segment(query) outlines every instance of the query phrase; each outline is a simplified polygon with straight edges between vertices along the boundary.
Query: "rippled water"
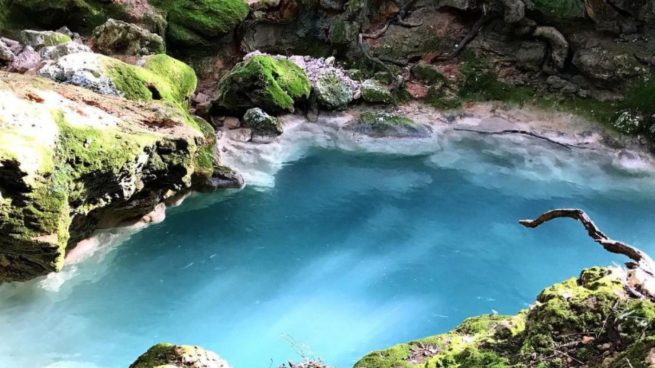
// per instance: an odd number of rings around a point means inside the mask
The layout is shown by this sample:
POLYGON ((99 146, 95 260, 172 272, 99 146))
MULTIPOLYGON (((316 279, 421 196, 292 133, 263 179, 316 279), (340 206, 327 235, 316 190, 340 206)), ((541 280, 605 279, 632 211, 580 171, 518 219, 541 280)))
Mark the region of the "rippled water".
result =
POLYGON ((500 155, 480 143, 470 146, 471 155, 453 160, 432 156, 407 157, 348 153, 317 148, 277 173, 274 188, 248 188, 238 192, 196 195, 179 207, 169 210, 166 222, 148 228, 49 279, 0 287, 0 366, 33 367, 125 367, 152 344, 161 341, 201 345, 219 353, 236 368, 276 367, 288 359, 299 359, 298 352, 320 357, 339 368, 348 367, 370 350, 448 330, 468 316, 489 312, 514 313, 530 304, 542 287, 577 274, 582 267, 623 260, 600 251, 575 222, 560 221, 532 231, 519 226, 516 221, 554 207, 585 207, 607 234, 655 253, 652 241, 655 197, 648 180, 626 177, 602 168, 591 173, 568 162, 565 152, 534 165, 517 164, 516 157, 500 155))

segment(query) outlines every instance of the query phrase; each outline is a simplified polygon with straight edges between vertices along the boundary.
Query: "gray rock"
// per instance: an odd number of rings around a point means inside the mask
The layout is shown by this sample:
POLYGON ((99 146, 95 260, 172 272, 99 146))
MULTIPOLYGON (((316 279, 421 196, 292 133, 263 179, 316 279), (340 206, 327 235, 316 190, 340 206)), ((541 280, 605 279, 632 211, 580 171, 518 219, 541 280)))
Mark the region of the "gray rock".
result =
POLYGON ((243 117, 243 119, 245 126, 251 129, 253 136, 277 136, 283 134, 283 129, 278 119, 268 114, 259 108, 253 108, 248 110, 247 110, 243 117))
POLYGON ((52 46, 45 47, 40 50, 40 54, 43 59, 50 60, 56 60, 62 57, 72 54, 86 52, 92 52, 92 50, 87 46, 74 41, 71 41, 60 45, 52 46))
POLYGON ((349 103, 353 101, 354 97, 354 92, 350 83, 346 80, 333 73, 321 75, 315 83, 314 90, 319 103, 322 107, 335 110, 347 107, 349 103))
POLYGON ((57 32, 53 31, 45 31, 25 30, 21 32, 20 37, 22 43, 28 46, 30 46, 37 50, 43 47, 49 46, 53 46, 61 44, 72 41, 71 37, 62 33, 57 32))
POLYGON ((393 114, 383 113, 363 112, 357 119, 347 124, 343 129, 376 138, 427 138, 431 136, 433 130, 427 125, 417 123, 411 119, 403 116, 393 114))
POLYGON ((108 21, 94 30, 92 39, 94 47, 97 51, 106 54, 144 55, 165 53, 165 44, 163 38, 160 36, 133 24, 113 19, 109 19, 108 21))
POLYGON ((595 80, 604 82, 613 81, 621 81, 641 74, 646 73, 646 69, 632 55, 620 52, 616 53, 604 48, 598 47, 593 48, 576 50, 571 62, 586 76, 595 80))
POLYGON ((387 87, 374 79, 370 79, 363 82, 361 86, 361 95, 363 100, 367 102, 374 103, 381 103, 388 104, 393 102, 393 97, 391 93, 387 87))
POLYGON ((21 53, 17 55, 9 66, 9 70, 20 73, 24 73, 30 70, 36 69, 40 64, 42 60, 38 52, 37 52, 30 46, 26 46, 21 53))
POLYGON ((11 49, 1 40, 0 41, 0 62, 10 62, 14 60, 15 56, 11 49))
POLYGON ((550 59, 556 68, 563 69, 567 58, 569 54, 569 44, 565 37, 554 27, 544 26, 540 26, 535 29, 533 36, 544 39, 550 45, 551 51, 550 59))
POLYGON ((49 78, 58 82, 75 85, 89 89, 101 94, 119 96, 123 95, 107 75, 103 65, 99 58, 100 55, 92 53, 76 53, 61 57, 55 61, 48 64, 39 70, 39 74, 44 77, 49 78))

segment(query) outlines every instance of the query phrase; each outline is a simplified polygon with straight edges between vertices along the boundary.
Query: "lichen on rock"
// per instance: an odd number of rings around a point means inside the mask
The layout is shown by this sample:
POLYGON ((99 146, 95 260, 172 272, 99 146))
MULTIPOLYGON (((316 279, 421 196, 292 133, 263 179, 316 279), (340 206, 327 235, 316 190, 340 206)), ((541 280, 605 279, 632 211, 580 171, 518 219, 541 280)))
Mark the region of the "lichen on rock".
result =
POLYGON ((399 115, 386 113, 382 112, 378 113, 374 112, 362 112, 359 117, 344 126, 344 129, 377 138, 391 137, 402 138, 426 138, 431 135, 432 130, 428 125, 418 123, 407 117, 399 115))
POLYGON ((514 316, 501 316, 491 315, 471 318, 449 333, 394 346, 388 349, 371 353, 357 363, 355 368, 430 367, 597 367, 629 367, 628 360, 633 367, 647 367, 646 356, 655 353, 655 344, 650 336, 655 332, 655 303, 630 296, 626 291, 627 273, 623 269, 594 267, 583 271, 578 278, 573 278, 547 288, 539 295, 536 304, 514 316))

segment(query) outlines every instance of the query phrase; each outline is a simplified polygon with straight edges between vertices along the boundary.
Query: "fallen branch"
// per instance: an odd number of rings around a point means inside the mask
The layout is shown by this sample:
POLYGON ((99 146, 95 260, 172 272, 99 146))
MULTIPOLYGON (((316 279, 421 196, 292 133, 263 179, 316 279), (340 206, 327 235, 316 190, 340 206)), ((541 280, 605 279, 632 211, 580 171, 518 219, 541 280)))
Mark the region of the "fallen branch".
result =
POLYGON ((655 264, 651 258, 645 253, 639 249, 629 244, 614 240, 608 237, 597 227, 589 216, 582 209, 556 209, 544 213, 534 220, 520 220, 519 223, 524 226, 530 228, 536 228, 541 225, 554 219, 561 218, 570 218, 581 222, 591 238, 609 252, 626 256, 633 261, 625 264, 631 269, 638 268, 643 271, 651 278, 655 276, 655 264))

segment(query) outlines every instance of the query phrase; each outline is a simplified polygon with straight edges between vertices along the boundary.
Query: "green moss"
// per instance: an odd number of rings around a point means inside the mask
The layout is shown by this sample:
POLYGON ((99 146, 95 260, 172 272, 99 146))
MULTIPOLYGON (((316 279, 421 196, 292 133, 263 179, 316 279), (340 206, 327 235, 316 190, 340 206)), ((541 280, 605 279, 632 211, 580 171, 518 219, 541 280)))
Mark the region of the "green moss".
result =
POLYGON ((203 44, 214 38, 225 34, 231 31, 241 22, 245 19, 249 12, 249 6, 242 0, 156 0, 151 3, 167 12, 169 27, 168 37, 173 41, 185 45, 203 44))
POLYGON ((655 351, 655 336, 651 336, 629 346, 626 350, 613 359, 607 366, 609 368, 624 368, 628 367, 635 368, 652 368, 652 363, 647 361, 650 354, 652 356, 655 351))
POLYGON ((583 1, 577 0, 533 0, 536 9, 548 16, 558 18, 583 18, 585 15, 585 11, 583 1))
POLYGON ((241 112, 253 107, 259 107, 269 112, 293 111, 295 101, 309 96, 311 89, 310 81, 304 71, 297 65, 286 59, 277 59, 273 57, 264 55, 258 55, 238 64, 219 82, 218 93, 218 104, 222 107, 232 111, 241 112))
POLYGON ((370 79, 365 81, 361 85, 361 89, 362 99, 367 102, 374 103, 378 103, 389 104, 394 102, 393 96, 387 87, 382 84, 376 80, 370 79))
POLYGON ((195 91, 197 80, 194 71, 189 66, 166 55, 156 55, 147 58, 143 68, 125 63, 115 59, 107 58, 103 59, 107 73, 111 80, 127 99, 141 101, 161 100, 184 106, 186 105, 186 101, 195 91))
POLYGON ((129 18, 122 2, 109 2, 101 0, 11 0, 6 9, 14 26, 22 28, 31 28, 35 26, 43 28, 55 29, 63 26, 67 26, 74 30, 83 31, 88 31, 105 22, 108 18, 123 19, 129 18))

